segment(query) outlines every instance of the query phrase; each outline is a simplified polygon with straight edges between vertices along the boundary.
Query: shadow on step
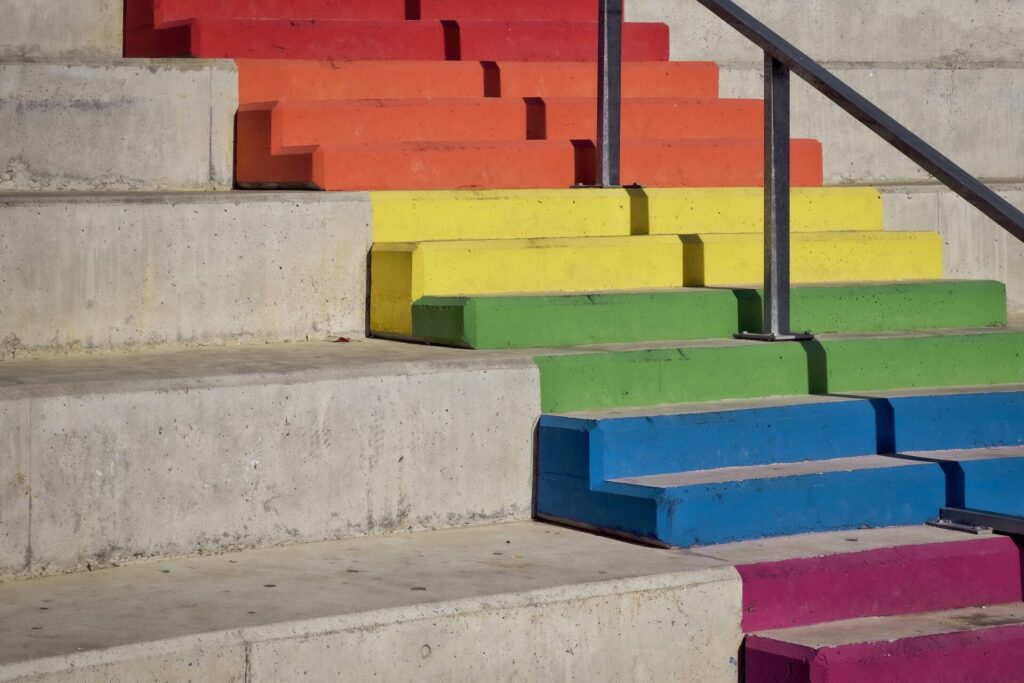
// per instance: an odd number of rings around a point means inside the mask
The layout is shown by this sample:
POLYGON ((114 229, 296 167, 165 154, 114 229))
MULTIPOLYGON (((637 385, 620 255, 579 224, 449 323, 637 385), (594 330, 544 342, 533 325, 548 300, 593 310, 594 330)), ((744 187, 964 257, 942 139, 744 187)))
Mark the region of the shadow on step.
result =
POLYGON ((939 461, 928 458, 898 453, 896 437, 895 411, 890 400, 883 398, 858 395, 829 393, 827 352, 822 344, 816 340, 799 342, 807 357, 807 380, 810 394, 832 396, 866 401, 874 411, 876 448, 876 454, 922 462, 936 462, 943 472, 945 479, 945 506, 950 507, 966 507, 966 484, 963 466, 959 462, 939 461))

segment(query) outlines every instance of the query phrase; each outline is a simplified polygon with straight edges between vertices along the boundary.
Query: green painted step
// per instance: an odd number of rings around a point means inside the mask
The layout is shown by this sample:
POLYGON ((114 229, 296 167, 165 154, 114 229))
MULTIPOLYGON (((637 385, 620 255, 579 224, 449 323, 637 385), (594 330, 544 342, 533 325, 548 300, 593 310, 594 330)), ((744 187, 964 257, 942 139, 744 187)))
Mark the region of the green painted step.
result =
MULTIPOLYGON (((736 332, 760 330, 763 307, 760 289, 698 289, 583 295, 424 297, 413 306, 413 336, 433 343, 478 349, 523 348, 731 337, 736 332)), ((888 284, 854 284, 795 287, 792 296, 792 329, 817 333, 906 331, 936 329, 999 327, 1007 323, 1005 286, 994 281, 931 281, 888 284)))
POLYGON ((685 343, 668 348, 614 350, 544 356, 536 359, 541 372, 542 408, 546 413, 775 396, 817 394, 854 394, 858 392, 930 387, 983 386, 1024 382, 1024 331, 973 330, 876 336, 835 336, 802 343, 769 343, 728 340, 685 343))

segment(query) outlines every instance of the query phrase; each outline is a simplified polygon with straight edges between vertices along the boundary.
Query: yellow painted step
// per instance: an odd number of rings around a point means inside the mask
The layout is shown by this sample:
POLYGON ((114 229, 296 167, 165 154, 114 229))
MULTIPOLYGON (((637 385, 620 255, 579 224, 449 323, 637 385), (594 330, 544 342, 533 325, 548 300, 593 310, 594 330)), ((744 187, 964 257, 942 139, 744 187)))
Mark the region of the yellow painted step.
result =
POLYGON ((423 296, 445 296, 542 292, 570 293, 680 287, 683 277, 683 245, 677 236, 637 236, 569 239, 559 238, 527 240, 478 240, 377 244, 373 247, 371 259, 371 329, 375 334, 410 335, 412 330, 411 305, 423 296))
MULTIPOLYGON (((601 189, 372 192, 374 239, 376 243, 444 240, 619 236, 648 234, 747 233, 763 230, 763 197, 761 188, 675 188, 667 189, 601 189)), ((883 210, 880 194, 873 188, 797 188, 792 193, 792 228, 794 232, 877 231, 883 230, 883 210)))
MULTIPOLYGON (((943 275, 943 250, 941 237, 931 232, 838 232, 834 233, 793 234, 791 246, 791 273, 793 283, 857 282, 942 279, 943 275)), ((684 250, 684 282, 687 286, 757 285, 763 281, 763 239, 761 234, 712 235, 685 235, 681 237, 684 250)))

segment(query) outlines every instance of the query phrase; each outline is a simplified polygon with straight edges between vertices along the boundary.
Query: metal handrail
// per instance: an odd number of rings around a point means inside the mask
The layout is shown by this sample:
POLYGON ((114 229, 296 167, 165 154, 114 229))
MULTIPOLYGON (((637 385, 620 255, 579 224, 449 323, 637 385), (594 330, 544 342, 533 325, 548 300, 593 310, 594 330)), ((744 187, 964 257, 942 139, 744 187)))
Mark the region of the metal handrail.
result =
MULTIPOLYGON (((797 75, 1018 239, 1024 242, 1024 213, 887 114, 833 74, 730 0, 696 0, 762 49, 765 55, 765 304, 764 327, 761 334, 743 334, 743 338, 778 341, 807 338, 807 335, 793 335, 789 328, 789 278, 790 114, 789 72, 797 75)), ((604 138, 599 137, 598 158, 618 160, 620 139, 617 133, 620 110, 608 111, 622 94, 599 98, 599 129, 606 132, 604 138), (614 149, 602 155, 602 144, 612 145, 614 149), (614 120, 614 128, 609 129, 609 119, 614 120), (613 130, 616 135, 609 137, 607 130, 613 130)), ((621 77, 621 59, 606 62, 605 45, 614 43, 615 39, 601 39, 600 68, 619 72, 608 79, 601 70, 602 83, 619 84, 621 77)), ((609 26, 608 19, 618 6, 619 17, 618 44, 621 51, 621 0, 601 0, 602 27, 609 26)), ((617 167, 606 177, 599 166, 598 177, 603 184, 609 176, 618 179, 617 167)))

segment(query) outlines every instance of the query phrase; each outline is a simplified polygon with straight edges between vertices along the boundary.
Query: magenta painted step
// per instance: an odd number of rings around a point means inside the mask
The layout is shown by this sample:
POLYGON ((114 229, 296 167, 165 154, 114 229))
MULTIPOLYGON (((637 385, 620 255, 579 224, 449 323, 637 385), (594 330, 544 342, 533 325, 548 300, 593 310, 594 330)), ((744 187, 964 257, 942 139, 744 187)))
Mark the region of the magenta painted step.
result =
POLYGON ((747 637, 744 653, 745 679, 747 683, 1019 683, 1024 682, 1024 604, 1016 603, 899 617, 864 619, 756 634, 747 637))
POLYGON ((783 628, 863 617, 896 615, 1020 601, 1024 598, 1021 551, 1010 538, 991 537, 974 540, 901 547, 738 566, 743 581, 744 605, 743 628, 745 632, 783 628))

